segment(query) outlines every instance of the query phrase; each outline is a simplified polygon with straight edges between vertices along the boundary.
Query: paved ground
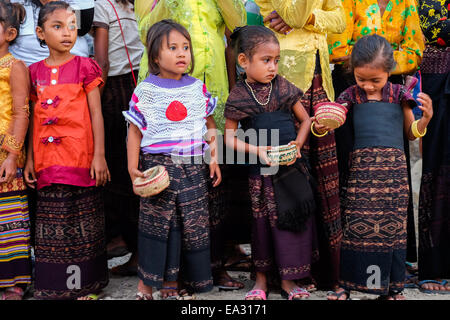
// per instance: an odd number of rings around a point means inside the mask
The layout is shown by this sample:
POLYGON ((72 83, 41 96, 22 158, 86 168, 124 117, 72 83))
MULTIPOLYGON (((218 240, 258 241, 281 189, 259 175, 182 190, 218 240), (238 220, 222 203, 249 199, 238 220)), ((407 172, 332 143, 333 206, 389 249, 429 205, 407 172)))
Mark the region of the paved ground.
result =
MULTIPOLYGON (((135 296, 138 281, 137 277, 111 277, 109 285, 104 291, 104 300, 133 300, 135 296)), ((244 297, 246 292, 252 288, 253 282, 249 277, 251 275, 247 272, 230 272, 231 275, 245 284, 245 288, 240 290, 230 291, 219 291, 217 287, 207 293, 196 294, 196 300, 242 300, 244 297)), ((416 289, 405 289, 405 297, 410 300, 450 300, 450 294, 445 295, 435 294, 425 294, 416 289)), ((353 300, 367 300, 374 299, 378 296, 352 292, 351 295, 353 300)), ((310 300, 326 300, 326 291, 317 291, 311 293, 310 300)), ((125 262, 129 257, 129 255, 121 258, 114 258, 109 261, 109 267, 125 262)), ((279 293, 274 291, 269 294, 269 300, 280 300, 282 299, 279 293)), ((159 293, 154 293, 154 298, 159 300, 159 293)))

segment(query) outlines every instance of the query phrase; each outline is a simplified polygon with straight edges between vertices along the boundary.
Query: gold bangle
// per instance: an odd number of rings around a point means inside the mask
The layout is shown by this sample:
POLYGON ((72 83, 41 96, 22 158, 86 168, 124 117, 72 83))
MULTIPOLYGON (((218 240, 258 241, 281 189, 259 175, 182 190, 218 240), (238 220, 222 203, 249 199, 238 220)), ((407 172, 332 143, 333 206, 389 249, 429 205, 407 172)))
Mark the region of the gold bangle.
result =
POLYGON ((3 141, 2 146, 2 148, 10 152, 14 153, 19 154, 22 148, 23 144, 18 142, 15 137, 9 134, 6 134, 3 141))
POLYGON ((314 122, 312 122, 311 127, 311 131, 314 136, 319 137, 323 137, 328 134, 328 131, 325 131, 325 133, 321 134, 316 133, 314 130, 314 122))
POLYGON ((424 136, 427 132, 427 128, 426 127, 423 133, 421 133, 419 132, 417 127, 419 120, 415 120, 412 124, 411 126, 411 130, 413 134, 416 138, 420 138, 424 136))

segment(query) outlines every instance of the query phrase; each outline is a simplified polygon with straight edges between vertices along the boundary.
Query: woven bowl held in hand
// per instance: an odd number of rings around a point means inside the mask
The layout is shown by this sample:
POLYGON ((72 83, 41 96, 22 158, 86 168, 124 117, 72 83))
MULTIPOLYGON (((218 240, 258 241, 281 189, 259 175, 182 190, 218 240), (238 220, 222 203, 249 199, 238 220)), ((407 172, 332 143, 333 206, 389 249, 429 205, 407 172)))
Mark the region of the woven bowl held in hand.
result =
POLYGON ((149 197, 158 194, 168 187, 170 183, 169 176, 167 171, 164 166, 158 165, 147 170, 143 173, 147 176, 143 178, 139 177, 134 180, 133 186, 135 193, 142 197, 149 197))
POLYGON ((318 103, 314 108, 314 112, 316 120, 319 124, 327 126, 333 129, 340 127, 346 120, 347 108, 343 105, 337 103, 331 102, 318 103))
POLYGON ((295 160, 297 153, 297 148, 295 144, 291 144, 293 145, 285 145, 273 147, 269 150, 267 151, 268 157, 271 162, 276 163, 280 165, 285 165, 295 160))

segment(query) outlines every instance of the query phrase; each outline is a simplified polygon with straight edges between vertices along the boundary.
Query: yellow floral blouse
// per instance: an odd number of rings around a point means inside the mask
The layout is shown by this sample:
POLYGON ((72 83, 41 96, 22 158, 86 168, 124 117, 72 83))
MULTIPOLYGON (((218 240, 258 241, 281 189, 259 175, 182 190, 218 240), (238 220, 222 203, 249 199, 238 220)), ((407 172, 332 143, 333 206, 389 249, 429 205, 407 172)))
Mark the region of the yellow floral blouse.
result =
MULTIPOLYGON (((242 0, 159 0, 153 8, 155 0, 135 0, 135 11, 141 40, 145 46, 147 32, 152 25, 161 20, 170 18, 184 26, 190 32, 195 60, 195 68, 192 76, 201 80, 206 84, 208 90, 212 95, 218 97, 218 103, 214 116, 218 129, 223 130, 225 121, 223 114, 226 100, 228 96, 228 82, 225 58, 225 42, 224 38, 225 26, 232 31, 237 27, 246 25, 246 12, 242 0)), ((140 66, 139 81, 145 79, 148 74, 148 57, 145 51, 140 66)))
POLYGON ((273 11, 276 11, 285 22, 293 29, 288 35, 276 34, 280 43, 281 53, 281 57, 279 65, 279 73, 293 83, 304 92, 310 88, 314 74, 315 64, 316 59, 315 56, 317 51, 319 52, 322 71, 323 87, 329 99, 334 101, 334 90, 332 84, 326 36, 327 33, 339 33, 345 31, 345 21, 343 8, 340 0, 256 0, 255 2, 260 6, 261 14, 265 17, 273 11), (314 24, 310 23, 314 20, 314 24))
POLYGON ((426 38, 426 43, 442 47, 450 46, 450 18, 449 14, 450 10, 450 0, 419 0, 419 11, 422 30, 426 38))
POLYGON ((350 55, 354 44, 358 39, 365 35, 376 34, 383 36, 390 42, 394 50, 394 58, 397 64, 395 69, 391 74, 406 74, 414 72, 420 64, 424 48, 424 43, 416 4, 416 0, 391 0, 387 5, 382 17, 381 15, 377 0, 343 0, 347 23, 347 27, 344 33, 329 35, 328 40, 330 55, 331 60, 337 58, 350 55))

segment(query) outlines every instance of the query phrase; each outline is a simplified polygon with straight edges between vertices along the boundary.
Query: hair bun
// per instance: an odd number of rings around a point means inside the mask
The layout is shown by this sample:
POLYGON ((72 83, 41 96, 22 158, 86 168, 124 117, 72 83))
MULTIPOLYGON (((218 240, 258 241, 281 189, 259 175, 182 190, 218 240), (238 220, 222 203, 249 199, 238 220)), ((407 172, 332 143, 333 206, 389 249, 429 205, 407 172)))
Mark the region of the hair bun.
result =
POLYGON ((22 24, 24 21, 26 17, 26 11, 24 7, 21 4, 17 3, 12 3, 12 13, 19 23, 20 24, 22 24))
POLYGON ((245 26, 243 27, 237 27, 235 28, 230 36, 230 39, 236 39, 239 35, 240 31, 245 28, 245 26))

